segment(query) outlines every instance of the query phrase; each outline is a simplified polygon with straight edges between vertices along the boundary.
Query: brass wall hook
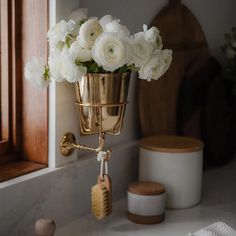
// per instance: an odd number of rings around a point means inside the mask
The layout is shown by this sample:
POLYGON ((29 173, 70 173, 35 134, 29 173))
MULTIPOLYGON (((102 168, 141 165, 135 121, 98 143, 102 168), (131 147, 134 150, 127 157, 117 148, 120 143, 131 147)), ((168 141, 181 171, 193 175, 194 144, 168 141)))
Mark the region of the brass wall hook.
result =
POLYGON ((75 149, 79 149, 89 151, 93 151, 97 153, 98 152, 102 149, 101 148, 100 146, 97 148, 90 147, 82 144, 76 144, 76 139, 74 135, 75 134, 70 133, 66 133, 63 137, 61 141, 60 150, 62 155, 67 156, 71 155, 74 151, 75 149))
MULTIPOLYGON (((104 145, 104 134, 99 135, 99 146, 96 148, 81 144, 76 144, 76 139, 74 135, 74 134, 67 132, 69 133, 64 134, 63 138, 62 138, 60 146, 60 150, 61 154, 67 157, 73 153, 75 149, 85 150, 88 151, 92 151, 98 154, 101 151, 103 151, 104 145)), ((106 160, 109 160, 111 156, 111 150, 106 150, 106 160)))
POLYGON ((76 139, 74 135, 75 134, 70 133, 66 133, 61 140, 60 149, 61 154, 65 156, 67 156, 71 155, 74 151, 75 148, 73 144, 76 144, 76 139))

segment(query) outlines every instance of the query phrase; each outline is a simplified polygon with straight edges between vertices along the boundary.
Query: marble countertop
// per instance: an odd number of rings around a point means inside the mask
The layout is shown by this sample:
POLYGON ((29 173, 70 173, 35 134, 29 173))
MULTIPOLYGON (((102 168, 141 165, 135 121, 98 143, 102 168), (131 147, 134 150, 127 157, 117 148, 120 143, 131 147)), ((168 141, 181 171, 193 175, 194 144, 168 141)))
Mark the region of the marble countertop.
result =
POLYGON ((236 160, 225 166, 218 168, 210 169, 204 172, 203 183, 203 195, 201 203, 192 208, 180 210, 170 210, 166 211, 166 218, 163 223, 154 225, 139 225, 131 222, 127 219, 126 214, 127 209, 126 204, 126 199, 123 199, 113 204, 113 214, 101 221, 97 221, 94 217, 90 215, 76 220, 56 230, 56 236, 67 236, 92 235, 96 236, 105 235, 114 236, 118 235, 131 236, 133 235, 138 236, 158 235, 163 236, 183 236, 190 232, 194 232, 201 228, 218 221, 224 222, 234 228, 236 228, 236 160))

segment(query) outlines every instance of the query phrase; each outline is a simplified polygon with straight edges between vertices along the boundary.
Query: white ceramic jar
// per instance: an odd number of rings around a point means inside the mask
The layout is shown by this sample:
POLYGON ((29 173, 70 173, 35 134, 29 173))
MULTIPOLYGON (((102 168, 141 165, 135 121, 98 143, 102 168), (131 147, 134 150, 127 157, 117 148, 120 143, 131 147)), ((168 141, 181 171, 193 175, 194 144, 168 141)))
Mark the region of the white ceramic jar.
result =
POLYGON ((177 209, 180 208, 186 208, 194 206, 201 200, 202 180, 202 155, 203 143, 199 140, 187 137, 173 136, 154 136, 145 138, 140 141, 139 166, 139 181, 155 181, 164 185, 166 190, 166 203, 167 208, 177 209))
POLYGON ((165 190, 164 186, 156 182, 143 182, 139 181, 139 182, 130 183, 127 193, 128 220, 129 220, 139 224, 155 224, 160 223, 164 221, 165 215, 165 190))

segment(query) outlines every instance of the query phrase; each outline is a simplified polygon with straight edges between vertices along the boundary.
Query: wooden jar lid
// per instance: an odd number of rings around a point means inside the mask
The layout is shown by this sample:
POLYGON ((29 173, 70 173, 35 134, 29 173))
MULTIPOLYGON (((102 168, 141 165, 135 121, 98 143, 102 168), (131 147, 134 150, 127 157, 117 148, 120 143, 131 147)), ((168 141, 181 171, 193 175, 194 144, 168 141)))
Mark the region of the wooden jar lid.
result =
POLYGON ((130 184, 128 190, 129 192, 140 195, 157 195, 161 194, 165 192, 164 186, 162 184, 155 182, 150 182, 138 181, 140 182, 135 182, 130 184))
POLYGON ((177 153, 182 153, 193 152, 198 151, 202 149, 204 145, 203 142, 197 139, 188 137, 178 136, 150 136, 152 137, 147 137, 141 140, 139 144, 140 144, 140 148, 141 147, 148 150, 160 152, 177 153))

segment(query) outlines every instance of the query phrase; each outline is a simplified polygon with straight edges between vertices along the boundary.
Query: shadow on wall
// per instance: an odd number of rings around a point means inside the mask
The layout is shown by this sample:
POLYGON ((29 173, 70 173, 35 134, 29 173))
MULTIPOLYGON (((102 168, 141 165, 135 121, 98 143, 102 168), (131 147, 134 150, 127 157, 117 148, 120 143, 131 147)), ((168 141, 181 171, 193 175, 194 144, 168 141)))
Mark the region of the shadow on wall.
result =
POLYGON ((159 13, 153 21, 151 25, 157 26, 162 34, 164 47, 171 48, 174 52, 173 61, 169 71, 160 80, 147 83, 144 81, 139 81, 138 101, 139 107, 139 113, 142 136, 148 136, 158 134, 176 134, 194 137, 203 140, 205 144, 204 155, 205 165, 222 165, 231 159, 234 155, 235 150, 234 146, 235 142, 235 99, 230 94, 230 88, 226 81, 222 76, 221 71, 221 67, 217 60, 211 57, 204 31, 199 23, 192 13, 179 1, 174 1, 178 3, 170 4, 159 13))

